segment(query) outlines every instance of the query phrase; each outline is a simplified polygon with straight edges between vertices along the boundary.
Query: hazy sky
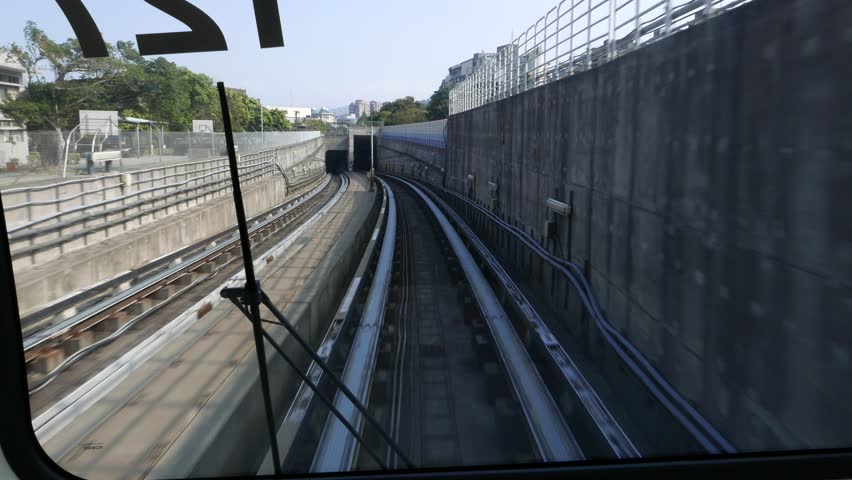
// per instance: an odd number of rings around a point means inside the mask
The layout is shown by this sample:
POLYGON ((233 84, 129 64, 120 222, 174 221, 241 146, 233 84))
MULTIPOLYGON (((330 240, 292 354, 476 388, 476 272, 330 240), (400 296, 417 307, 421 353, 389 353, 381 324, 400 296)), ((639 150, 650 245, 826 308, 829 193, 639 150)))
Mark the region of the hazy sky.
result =
MULTIPOLYGON (((327 107, 331 108, 347 105, 356 98, 387 101, 408 95, 421 99, 428 98, 447 74, 448 67, 471 57, 474 52, 491 51, 528 27, 556 4, 558 0, 430 0, 426 1, 380 0, 346 1, 342 0, 300 1, 280 0, 286 47, 267 50, 259 48, 252 4, 250 0, 193 0, 222 28, 229 45, 229 52, 170 55, 170 60, 233 86, 246 88, 250 95, 261 98, 265 105, 327 107)), ((136 34, 187 30, 184 25, 140 0, 84 0, 107 41, 134 40, 136 34)), ((0 18, 0 44, 22 41, 25 21, 33 20, 54 39, 66 39, 74 34, 54 0, 27 0, 6 5, 0 18)))

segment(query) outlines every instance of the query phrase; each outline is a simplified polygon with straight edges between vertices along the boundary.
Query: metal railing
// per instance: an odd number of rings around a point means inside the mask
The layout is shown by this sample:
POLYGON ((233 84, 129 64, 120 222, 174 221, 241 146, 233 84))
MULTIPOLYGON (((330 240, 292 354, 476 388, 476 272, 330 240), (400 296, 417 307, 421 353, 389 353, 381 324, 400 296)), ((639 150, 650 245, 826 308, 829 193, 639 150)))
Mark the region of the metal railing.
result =
MULTIPOLYGON (((60 222, 71 216, 103 209, 108 202, 120 201, 125 202, 134 195, 150 198, 175 185, 196 186, 200 183, 207 183, 230 178, 226 158, 216 158, 211 160, 174 164, 119 174, 65 181, 53 184, 4 190, 2 193, 5 205, 4 209, 10 226, 10 233, 51 222, 60 222), (211 179, 212 172, 219 176, 211 179)), ((251 154, 241 155, 241 164, 249 165, 260 162, 269 165, 279 163, 281 168, 288 169, 304 161, 315 157, 315 150, 320 147, 321 137, 251 154), (284 154, 293 149, 291 156, 284 154)))
POLYGON ((450 115, 458 114, 529 90, 601 65, 651 42, 658 40, 743 4, 752 0, 563 0, 511 43, 498 48, 497 54, 450 91, 450 115))

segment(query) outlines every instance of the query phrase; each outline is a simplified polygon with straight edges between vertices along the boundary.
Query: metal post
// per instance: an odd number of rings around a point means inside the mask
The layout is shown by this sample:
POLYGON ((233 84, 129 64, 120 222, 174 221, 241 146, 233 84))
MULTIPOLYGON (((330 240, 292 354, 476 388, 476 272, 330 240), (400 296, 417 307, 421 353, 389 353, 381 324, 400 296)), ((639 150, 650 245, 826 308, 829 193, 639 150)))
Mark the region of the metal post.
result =
POLYGON ((70 143, 71 139, 74 134, 80 127, 78 124, 69 134, 66 140, 66 145, 65 150, 63 171, 62 178, 66 178, 68 160, 68 156, 70 147, 70 143))
POLYGON ((665 34, 669 34, 671 30, 672 22, 672 11, 671 0, 666 0, 665 24, 664 30, 665 34))
POLYGON ((616 19, 616 0, 609 0, 610 11, 609 12, 609 47, 608 56, 609 60, 614 59, 616 52, 616 37, 615 33, 616 19))
POLYGON ((562 0, 559 4, 557 9, 555 51, 555 59, 556 79, 561 78, 560 63, 559 49, 560 45, 561 23, 562 11, 562 6, 565 2, 565 0, 562 0))
POLYGON ((261 146, 263 149, 265 145, 264 126, 264 110, 259 98, 260 105, 260 109, 261 131, 261 146))
POLYGON ((572 76, 574 73, 574 43, 575 9, 575 0, 571 0, 571 20, 570 25, 569 54, 569 59, 570 67, 569 72, 572 76))
POLYGON ((141 145, 140 128, 138 122, 136 125, 136 148, 137 158, 141 158, 141 145))
POLYGON ((635 43, 634 48, 639 48, 641 41, 641 6, 639 0, 635 0, 635 33, 634 31, 635 39, 635 43))
POLYGON ((587 26, 586 28, 587 32, 586 53, 586 57, 587 69, 591 69, 592 65, 591 33, 592 15, 592 0, 588 0, 587 22, 587 26))
POLYGON ((375 181, 374 155, 373 134, 374 136, 374 122, 371 122, 370 126, 371 126, 370 144, 371 146, 371 161, 370 184, 370 191, 374 191, 375 181))
POLYGON ((153 130, 154 126, 153 124, 149 124, 149 145, 150 157, 154 157, 153 138, 153 130))

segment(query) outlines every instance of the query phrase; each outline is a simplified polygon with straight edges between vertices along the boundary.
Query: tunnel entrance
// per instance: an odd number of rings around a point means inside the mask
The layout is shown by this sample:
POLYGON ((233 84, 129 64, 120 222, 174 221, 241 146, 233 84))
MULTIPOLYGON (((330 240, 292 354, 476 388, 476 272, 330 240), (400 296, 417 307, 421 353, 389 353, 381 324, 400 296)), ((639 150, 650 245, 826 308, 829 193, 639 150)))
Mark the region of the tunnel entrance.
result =
MULTIPOLYGON (((354 162, 353 169, 356 171, 369 171, 371 166, 370 143, 370 135, 356 135, 354 138, 354 162)), ((374 151, 377 147, 377 141, 374 140, 374 151)))
POLYGON ((325 156, 326 172, 332 174, 339 174, 348 171, 348 151, 344 150, 327 150, 325 156))

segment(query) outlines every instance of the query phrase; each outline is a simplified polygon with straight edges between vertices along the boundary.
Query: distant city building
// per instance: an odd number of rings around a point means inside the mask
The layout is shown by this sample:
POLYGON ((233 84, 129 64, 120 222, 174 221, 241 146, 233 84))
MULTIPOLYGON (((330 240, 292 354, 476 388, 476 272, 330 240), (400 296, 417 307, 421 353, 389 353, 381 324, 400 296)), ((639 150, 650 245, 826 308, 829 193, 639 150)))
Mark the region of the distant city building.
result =
POLYGON ((370 104, 370 111, 372 115, 374 115, 379 112, 380 112, 384 104, 383 102, 375 101, 371 101, 370 104))
MULTIPOLYGON (((496 57, 497 53, 483 53, 475 53, 472 58, 449 68, 449 75, 443 81, 441 86, 450 88, 463 81, 477 69, 492 59, 496 57)), ((498 48, 498 52, 502 51, 506 46, 498 48)))
POLYGON ((316 118, 320 119, 323 123, 332 124, 336 123, 336 115, 324 108, 319 111, 319 112, 316 118))
POLYGON ((356 114, 359 118, 362 116, 371 114, 370 102, 359 99, 350 104, 349 110, 350 114, 356 114))
POLYGON ((313 114, 312 107, 279 107, 271 106, 267 109, 283 112, 284 116, 292 123, 303 123, 305 119, 311 118, 313 114))
POLYGON ((338 124, 348 124, 352 125, 356 124, 359 118, 355 113, 351 113, 346 115, 339 115, 335 118, 338 124))
POLYGON ((15 99, 24 89, 24 79, 25 69, 18 64, 9 62, 4 59, 0 59, 0 167, 5 168, 6 164, 15 159, 23 164, 28 162, 29 149, 26 129, 11 118, 2 113, 2 103, 8 99, 15 99))

